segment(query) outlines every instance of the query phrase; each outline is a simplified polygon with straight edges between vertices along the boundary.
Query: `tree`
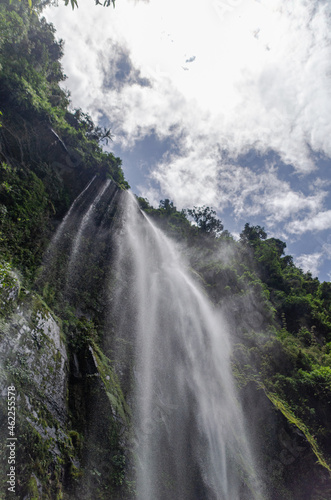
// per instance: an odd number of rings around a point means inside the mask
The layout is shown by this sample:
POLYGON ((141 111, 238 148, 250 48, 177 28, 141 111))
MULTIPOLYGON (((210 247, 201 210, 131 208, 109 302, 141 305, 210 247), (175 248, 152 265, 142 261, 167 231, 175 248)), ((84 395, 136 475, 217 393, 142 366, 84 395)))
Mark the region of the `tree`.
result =
MULTIPOLYGON (((102 2, 98 1, 100 0, 95 0, 95 4, 97 5, 101 5, 107 7, 108 7, 112 4, 115 9, 115 0, 105 0, 102 2)), ((64 0, 66 7, 70 2, 70 4, 73 10, 75 7, 78 8, 78 4, 77 0, 64 0)), ((33 4, 32 0, 25 0, 27 1, 30 8, 31 10, 33 6, 33 4)), ((9 3, 13 2, 11 1, 13 0, 9 0, 9 3)))
POLYGON ((284 251, 287 245, 286 244, 286 243, 276 238, 269 238, 267 241, 270 246, 274 247, 274 248, 280 258, 283 254, 284 256, 284 251))
POLYGON ((173 213, 177 211, 176 207, 172 204, 174 203, 168 199, 164 199, 166 200, 160 200, 159 209, 165 210, 168 214, 169 214, 173 213))
POLYGON ((135 195, 136 197, 140 208, 143 210, 151 209, 152 208, 149 203, 148 199, 141 197, 137 197, 139 196, 135 195))
MULTIPOLYGON (((115 6, 115 0, 105 0, 102 2, 98 1, 100 0, 95 0, 95 4, 97 5, 101 5, 107 7, 111 6, 109 5, 112 4, 114 8, 115 6)), ((69 5, 69 1, 72 7, 73 10, 75 7, 75 5, 78 9, 78 5, 77 0, 67 0, 63 0, 65 1, 65 5, 69 5)))
POLYGON ((105 142, 107 145, 109 140, 112 141, 112 137, 110 129, 103 127, 96 126, 91 118, 88 113, 84 113, 81 109, 76 109, 73 113, 67 112, 65 116, 66 120, 77 130, 81 130, 88 139, 97 141, 98 143, 105 142))
POLYGON ((196 207, 195 205, 193 209, 187 209, 187 214, 192 217, 194 221, 201 230, 205 233, 211 234, 218 237, 220 233, 223 229, 223 225, 221 221, 216 216, 216 211, 211 208, 204 205, 204 206, 200 207, 196 207))
POLYGON ((115 0, 104 0, 104 2, 103 3, 98 0, 95 0, 96 5, 102 5, 108 7, 112 2, 113 7, 115 7, 115 0))
POLYGON ((258 225, 256 226, 252 226, 251 227, 249 223, 245 223, 244 229, 240 234, 240 241, 251 245, 261 240, 265 240, 267 238, 267 234, 264 229, 264 228, 258 225))

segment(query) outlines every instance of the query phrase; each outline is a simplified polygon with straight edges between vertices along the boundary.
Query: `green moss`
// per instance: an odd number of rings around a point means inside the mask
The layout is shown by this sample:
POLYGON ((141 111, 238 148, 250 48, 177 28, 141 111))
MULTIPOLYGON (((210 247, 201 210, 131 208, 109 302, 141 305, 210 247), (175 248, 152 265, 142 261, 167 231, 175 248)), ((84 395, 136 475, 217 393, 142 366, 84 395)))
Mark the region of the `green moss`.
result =
POLYGON ((28 483, 27 490, 29 496, 30 494, 30 499, 33 500, 39 500, 40 498, 37 482, 36 478, 32 475, 28 483))
POLYGON ((74 430, 70 430, 68 433, 68 436, 71 440, 72 445, 74 449, 76 449, 79 453, 82 449, 83 443, 84 442, 84 438, 81 434, 74 430))
POLYGON ((0 262, 0 317, 3 316, 4 317, 11 313, 16 303, 17 298, 20 293, 20 282, 17 276, 14 272, 10 263, 5 261, 0 262))
POLYGON ((93 344, 93 349, 97 364, 99 373, 105 388, 106 393, 112 408, 122 419, 125 424, 129 425, 131 412, 126 402, 118 380, 110 361, 96 344, 93 344))
POLYGON ((285 416, 289 423, 295 425, 305 436, 310 445, 312 450, 317 458, 318 463, 325 468, 331 473, 331 466, 326 459, 321 451, 315 438, 311 433, 307 426, 301 419, 296 416, 287 403, 280 398, 277 394, 267 391, 263 385, 262 387, 266 395, 276 408, 285 416))
POLYGON ((83 470, 77 467, 72 463, 70 463, 70 468, 69 472, 71 479, 73 479, 75 481, 79 479, 83 476, 83 470))
MULTIPOLYGON (((111 464, 110 479, 100 479, 95 471, 95 478, 104 484, 100 497, 109 498, 109 487, 119 487, 129 483, 125 479, 126 457, 120 441, 120 425, 130 426, 130 412, 112 362, 100 347, 102 332, 98 315, 100 309, 95 291, 103 281, 106 272, 101 265, 89 267, 86 272, 97 288, 81 292, 77 306, 60 304, 57 286, 53 280, 43 285, 43 298, 34 294, 26 295, 12 271, 18 268, 24 277, 23 284, 28 291, 38 273, 43 253, 56 227, 73 200, 93 175, 112 178, 122 190, 127 188, 120 159, 102 149, 102 140, 107 138, 107 132, 95 126, 89 116, 81 110, 69 111, 69 96, 58 86, 64 77, 59 61, 62 54, 62 45, 54 40, 54 28, 36 15, 31 16, 26 2, 8 2, 0 4, 0 106, 1 110, 0 215, 0 301, 4 301, 0 308, 0 335, 10 335, 12 330, 7 318, 18 324, 20 318, 12 314, 16 299, 8 299, 8 294, 17 287, 25 308, 31 307, 31 328, 37 327, 38 315, 47 318, 50 314, 61 327, 61 321, 54 313, 54 309, 62 319, 61 336, 71 352, 85 353, 92 346, 98 372, 77 383, 77 393, 88 387, 97 404, 105 406, 105 443, 98 444, 95 454, 111 464), (77 308, 87 315, 91 313, 92 319, 77 316, 77 308), (67 173, 60 173, 59 164, 67 173), (105 448, 110 441, 111 451, 105 448)), ((320 464, 330 472, 326 443, 331 433, 331 425, 328 418, 331 392, 331 284, 318 281, 294 266, 292 258, 283 255, 285 243, 267 236, 263 228, 246 225, 239 242, 234 242, 229 233, 224 232, 217 238, 209 238, 189 222, 184 211, 178 212, 171 201, 165 199, 156 210, 146 200, 139 198, 139 204, 168 234, 187 243, 191 269, 215 304, 235 305, 235 373, 241 389, 251 381, 262 387, 274 405, 289 421, 304 433, 320 464), (247 332, 245 322, 252 309, 263 318, 260 332, 247 332)), ((42 388, 36 386, 24 356, 17 355, 15 360, 8 357, 0 372, 3 381, 8 377, 21 389, 21 396, 29 396, 39 418, 33 420, 29 411, 24 414, 45 433, 47 428, 62 429, 63 434, 55 439, 62 454, 55 464, 52 453, 53 439, 44 439, 22 419, 19 424, 23 444, 29 452, 22 473, 22 482, 31 489, 31 495, 37 494, 34 472, 41 478, 45 498, 62 498, 60 479, 64 468, 68 467, 72 480, 79 480, 82 471, 73 464, 73 458, 84 450, 83 436, 74 429, 68 430, 54 419, 43 404, 44 396, 42 388)), ((41 338, 28 339, 36 350, 48 349, 47 337, 40 330, 41 338)), ((85 415, 78 414, 83 404, 76 409, 75 422, 80 430, 86 427, 85 415)), ((61 355, 57 350, 45 370, 51 375, 55 363, 59 363, 61 355)))

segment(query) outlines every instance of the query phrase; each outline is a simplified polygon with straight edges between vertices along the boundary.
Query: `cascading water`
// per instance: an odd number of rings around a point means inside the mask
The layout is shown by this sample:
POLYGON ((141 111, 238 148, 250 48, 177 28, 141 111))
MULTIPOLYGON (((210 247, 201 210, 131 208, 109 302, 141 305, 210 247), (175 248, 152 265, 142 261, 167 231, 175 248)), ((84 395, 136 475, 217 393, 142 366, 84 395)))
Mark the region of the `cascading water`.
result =
POLYGON ((78 230, 74 239, 69 261, 68 266, 68 276, 71 277, 79 251, 81 246, 84 233, 88 227, 93 213, 98 203, 101 199, 106 190, 110 184, 111 181, 108 179, 100 189, 95 198, 91 204, 82 218, 78 228, 78 230))
POLYGON ((79 202, 83 197, 86 192, 87 192, 94 180, 95 180, 96 176, 94 176, 88 183, 81 193, 78 195, 70 207, 70 208, 64 218, 55 234, 50 249, 54 249, 56 245, 56 244, 60 239, 70 219, 71 214, 79 202))
POLYGON ((123 229, 118 238, 117 283, 115 292, 114 309, 117 313, 117 335, 133 341, 135 354, 134 359, 134 424, 136 439, 137 475, 138 500, 222 500, 265 499, 257 476, 244 425, 242 411, 237 399, 230 364, 231 346, 226 324, 221 312, 212 307, 203 292, 187 271, 174 244, 140 212, 133 198, 127 195, 123 229))
MULTIPOLYGON (((90 288, 91 294, 100 283, 96 285, 97 277, 94 272, 94 268, 106 270, 107 264, 107 256, 111 238, 110 227, 112 223, 113 213, 116 209, 116 202, 118 191, 114 183, 109 179, 101 181, 94 177, 74 201, 57 230, 45 255, 43 272, 39 280, 40 284, 51 283, 58 291, 64 301, 73 300, 74 296, 78 295, 78 300, 82 300, 80 292, 90 288)), ((101 296, 101 291, 95 294, 101 296)))
MULTIPOLYGON (((212 306, 202 290, 187 269, 178 249, 139 209, 133 196, 116 188, 114 182, 93 180, 76 200, 58 230, 50 247, 46 268, 46 278, 62 289, 64 301, 75 307, 78 314, 99 314, 103 317, 104 345, 107 352, 111 349, 117 372, 125 389, 128 402, 133 411, 132 419, 136 478, 136 491, 138 500, 263 500, 267 498, 259 480, 244 423, 243 413, 237 397, 230 364, 231 346, 229 333, 222 313, 212 306)), ((91 433, 88 443, 95 439, 91 433)))

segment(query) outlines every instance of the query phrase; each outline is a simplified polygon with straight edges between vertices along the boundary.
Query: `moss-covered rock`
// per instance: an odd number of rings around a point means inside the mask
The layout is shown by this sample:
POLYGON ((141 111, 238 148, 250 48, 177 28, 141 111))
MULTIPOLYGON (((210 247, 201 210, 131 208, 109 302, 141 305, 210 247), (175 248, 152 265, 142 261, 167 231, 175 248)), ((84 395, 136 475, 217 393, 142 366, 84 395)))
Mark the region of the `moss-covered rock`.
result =
POLYGON ((0 262, 0 318, 3 317, 11 311, 12 311, 18 298, 20 291, 21 285, 18 276, 12 269, 11 265, 7 262, 3 261, 5 262, 0 262))

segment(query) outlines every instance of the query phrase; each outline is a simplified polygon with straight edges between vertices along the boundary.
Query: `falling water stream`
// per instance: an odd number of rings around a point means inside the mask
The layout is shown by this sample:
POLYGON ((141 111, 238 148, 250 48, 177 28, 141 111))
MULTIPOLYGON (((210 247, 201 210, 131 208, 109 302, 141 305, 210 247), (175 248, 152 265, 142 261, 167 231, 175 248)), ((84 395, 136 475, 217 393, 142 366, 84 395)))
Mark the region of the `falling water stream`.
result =
POLYGON ((78 230, 74 239, 69 261, 68 266, 68 275, 71 276, 73 271, 80 247, 82 242, 82 238, 90 222, 92 214, 103 195, 110 184, 109 178, 99 190, 95 198, 83 216, 79 225, 78 230))
POLYGON ((261 500, 266 498, 261 486, 245 428, 244 417, 237 395, 230 364, 231 345, 229 328, 220 310, 213 306, 181 257, 178 247, 140 211, 133 196, 126 192, 121 193, 107 181, 98 185, 94 179, 74 203, 55 236, 50 249, 54 268, 59 269, 58 258, 64 259, 64 284, 89 289, 93 286, 94 275, 88 279, 88 269, 106 266, 104 287, 108 294, 106 309, 112 326, 105 334, 112 338, 114 359, 120 373, 121 366, 133 373, 129 402, 133 409, 133 433, 137 494, 138 500, 261 500), (116 340, 131 346, 130 354, 120 354, 116 348, 116 340), (114 249, 110 262, 106 262, 110 246, 114 249), (118 216, 107 216, 115 208, 118 216))
POLYGON ((134 420, 136 439, 138 500, 213 500, 237 500, 266 498, 262 493, 245 429, 243 415, 236 393, 230 365, 231 344, 227 325, 220 311, 214 308, 183 262, 176 246, 140 212, 133 197, 127 194, 123 228, 119 237, 117 268, 120 278, 118 282, 116 307, 120 307, 122 316, 118 335, 124 335, 129 330, 134 343, 135 359, 135 403, 134 420))

